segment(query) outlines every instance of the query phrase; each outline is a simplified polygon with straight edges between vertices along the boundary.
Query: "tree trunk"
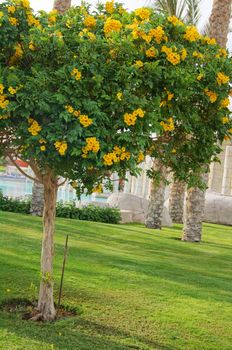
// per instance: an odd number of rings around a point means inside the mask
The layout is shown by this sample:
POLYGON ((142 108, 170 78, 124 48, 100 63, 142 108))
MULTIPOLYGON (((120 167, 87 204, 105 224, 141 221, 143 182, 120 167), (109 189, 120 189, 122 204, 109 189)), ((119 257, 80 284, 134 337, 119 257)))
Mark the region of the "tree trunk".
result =
POLYGON ((33 185, 32 194, 32 200, 30 209, 30 213, 35 216, 41 216, 43 215, 44 201, 44 185, 35 181, 34 181, 33 185))
POLYGON ((54 2, 53 9, 59 11, 57 12, 63 13, 70 8, 71 4, 71 0, 55 0, 54 2))
POLYGON ((154 160, 153 165, 153 169, 157 171, 158 170, 160 171, 161 177, 160 182, 155 179, 152 180, 150 196, 150 200, 147 214, 145 224, 147 228, 160 229, 161 229, 162 223, 162 215, 164 207, 165 195, 165 189, 166 187, 165 180, 167 173, 167 169, 162 165, 160 161, 156 160, 154 160))
POLYGON ((174 223, 183 223, 184 200, 185 196, 185 188, 186 186, 184 182, 176 180, 172 183, 169 196, 169 213, 174 223))
POLYGON ((226 47, 230 21, 231 12, 232 0, 214 0, 211 15, 209 20, 210 30, 210 36, 216 39, 217 43, 223 47, 226 47))
MULTIPOLYGON (((204 214, 205 200, 205 191, 195 187, 187 190, 186 206, 183 233, 182 240, 190 242, 200 242, 202 235, 202 222, 204 214)), ((206 183, 208 179, 208 173, 202 175, 202 180, 206 183)))
POLYGON ((56 313, 54 305, 53 292, 53 266, 54 244, 53 240, 54 234, 55 217, 56 211, 57 187, 57 180, 51 173, 45 177, 44 182, 44 203, 43 226, 43 238, 42 242, 41 263, 41 279, 39 296, 38 307, 41 317, 45 321, 50 321, 55 319, 56 313))

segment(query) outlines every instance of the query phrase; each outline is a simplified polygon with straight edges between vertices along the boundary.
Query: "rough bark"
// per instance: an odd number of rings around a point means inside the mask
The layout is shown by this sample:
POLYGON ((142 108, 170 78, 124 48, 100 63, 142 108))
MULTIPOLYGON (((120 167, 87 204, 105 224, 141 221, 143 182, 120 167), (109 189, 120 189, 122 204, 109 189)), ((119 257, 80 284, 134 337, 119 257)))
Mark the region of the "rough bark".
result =
POLYGON ((160 161, 156 160, 154 160, 153 167, 154 170, 159 170, 161 175, 161 179, 162 180, 158 181, 155 179, 152 181, 151 188, 149 205, 147 214, 145 224, 147 228, 160 229, 161 229, 162 223, 162 215, 164 206, 165 196, 165 189, 166 187, 165 180, 167 173, 167 168, 162 165, 160 161))
POLYGON ((56 313, 54 305, 53 292, 53 272, 54 238, 54 230, 56 209, 57 189, 57 180, 51 173, 44 177, 44 203, 43 226, 43 238, 42 242, 41 263, 41 279, 39 297, 38 305, 38 309, 41 314, 41 318, 45 321, 50 321, 55 319, 56 313))
POLYGON ((32 200, 30 209, 30 213, 35 216, 41 216, 43 215, 44 201, 44 188, 43 184, 34 181, 33 185, 32 194, 32 200))
MULTIPOLYGON (((202 222, 204 214, 205 200, 205 191, 195 187, 187 190, 186 206, 185 211, 185 215, 183 233, 182 240, 190 242, 200 242, 202 235, 202 222)), ((203 174, 202 179, 206 184, 208 179, 208 174, 203 174)))
POLYGON ((71 4, 71 0, 55 0, 54 2, 53 9, 59 11, 57 12, 63 13, 68 9, 70 8, 71 4))
POLYGON ((184 202, 185 194, 185 190, 186 186, 184 182, 176 180, 172 183, 169 196, 169 213, 174 223, 183 223, 184 202))
POLYGON ((211 15, 209 20, 210 30, 210 36, 215 38, 218 44, 222 46, 222 47, 226 47, 227 42, 227 38, 229 29, 231 12, 232 0, 214 0, 211 15))

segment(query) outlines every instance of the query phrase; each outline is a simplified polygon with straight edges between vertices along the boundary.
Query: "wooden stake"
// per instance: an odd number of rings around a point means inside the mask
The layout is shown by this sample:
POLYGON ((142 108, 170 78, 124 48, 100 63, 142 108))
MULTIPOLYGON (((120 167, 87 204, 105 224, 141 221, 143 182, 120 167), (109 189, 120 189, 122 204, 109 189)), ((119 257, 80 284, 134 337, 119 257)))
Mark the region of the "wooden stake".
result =
POLYGON ((69 235, 66 236, 66 241, 64 250, 64 254, 62 270, 60 286, 59 293, 59 295, 57 309, 57 314, 58 316, 60 306, 61 298, 62 294, 63 282, 65 267, 67 255, 68 241, 69 235))

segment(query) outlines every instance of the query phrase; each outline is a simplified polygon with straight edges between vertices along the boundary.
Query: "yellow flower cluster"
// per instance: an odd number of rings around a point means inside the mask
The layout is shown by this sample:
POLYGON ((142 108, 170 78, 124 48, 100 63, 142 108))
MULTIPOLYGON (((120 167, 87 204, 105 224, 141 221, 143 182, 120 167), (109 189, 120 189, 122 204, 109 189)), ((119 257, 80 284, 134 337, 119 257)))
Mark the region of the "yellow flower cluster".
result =
POLYGON ((175 26, 180 25, 178 26, 182 26, 185 24, 175 16, 169 16, 168 19, 168 21, 174 25, 175 26))
POLYGON ((192 55, 194 58, 203 59, 204 57, 205 56, 201 53, 196 51, 194 51, 192 55))
POLYGON ((120 32, 121 28, 122 28, 122 24, 119 20, 115 20, 110 18, 108 18, 105 23, 104 26, 104 31, 105 35, 108 35, 113 32, 120 32))
POLYGON ((61 156, 65 155, 68 146, 66 141, 56 141, 54 144, 54 145, 56 149, 59 153, 61 156))
POLYGON ((154 38, 157 43, 158 44, 159 44, 163 41, 167 41, 167 36, 166 36, 164 31, 162 27, 160 26, 156 27, 155 29, 151 29, 149 33, 149 35, 153 38, 154 38))
POLYGON ((222 123, 225 124, 229 123, 229 118, 227 117, 223 117, 222 119, 222 123))
POLYGON ((146 51, 146 55, 148 58, 152 58, 156 57, 157 53, 158 53, 157 49, 156 49, 153 47, 152 47, 147 50, 146 51))
POLYGON ((161 51, 162 53, 163 51, 166 55, 167 60, 174 65, 175 65, 179 64, 181 60, 181 56, 176 52, 173 51, 172 48, 168 48, 167 46, 162 46, 161 51))
POLYGON ((103 192, 103 188, 102 184, 99 184, 92 189, 92 193, 95 193, 93 192, 98 193, 102 193, 103 192))
POLYGON ((185 60, 185 59, 187 56, 187 51, 184 47, 180 52, 181 56, 181 59, 184 60, 185 60))
POLYGON ((16 26, 19 24, 18 20, 14 17, 9 17, 9 21, 11 25, 16 26))
POLYGON ((7 9, 8 13, 13 14, 14 14, 16 10, 15 6, 8 6, 7 9))
POLYGON ((139 8, 135 10, 135 15, 139 17, 140 19, 145 20, 149 19, 151 14, 151 11, 149 9, 145 8, 139 8))
POLYGON ((167 123, 163 121, 160 122, 160 125, 163 127, 164 131, 173 131, 175 129, 174 122, 172 117, 170 117, 167 121, 167 123))
POLYGON ((140 151, 137 158, 137 162, 139 163, 143 162, 145 158, 144 153, 140 151))
POLYGON ((0 120, 4 120, 10 118, 10 116, 4 115, 0 115, 0 120))
POLYGON ((185 39, 188 41, 193 42, 201 38, 200 34, 198 32, 196 27, 194 26, 187 26, 186 29, 184 36, 184 40, 185 39))
POLYGON ((218 54, 214 57, 218 58, 222 58, 221 57, 227 58, 228 56, 227 50, 223 48, 222 48, 218 50, 218 54))
POLYGON ((0 84, 0 107, 1 109, 5 109, 8 105, 9 104, 9 100, 7 98, 3 93, 4 89, 4 85, 2 84, 0 84))
POLYGON ((57 10, 53 10, 49 12, 49 15, 48 20, 50 24, 52 24, 56 23, 57 19, 58 10, 57 12, 57 10))
POLYGON ((88 154, 88 152, 93 151, 91 152, 97 153, 100 149, 100 144, 98 140, 97 141, 96 137, 88 137, 90 138, 86 138, 86 146, 82 148, 82 153, 83 151, 82 158, 87 158, 88 154))
POLYGON ((28 121, 30 125, 30 128, 29 126, 28 130, 31 134, 33 136, 37 136, 42 129, 40 125, 39 125, 37 121, 32 118, 29 118, 28 121))
POLYGON ((115 146, 112 152, 108 153, 103 156, 104 164, 105 165, 110 166, 114 164, 112 163, 117 163, 121 161, 128 160, 129 160, 131 156, 129 151, 126 151, 125 147, 121 147, 121 149, 119 146, 115 146))
POLYGON ((143 118, 145 114, 145 111, 144 111, 140 108, 134 111, 135 112, 128 114, 130 113, 125 113, 124 116, 124 120, 125 124, 127 124, 129 126, 135 125, 137 118, 138 117, 143 118))
POLYGON ((205 74, 201 73, 197 76, 197 80, 199 81, 203 79, 204 75, 205 74))
POLYGON ((119 101, 121 101, 123 98, 123 93, 122 92, 118 92, 116 96, 119 101))
POLYGON ((75 77, 75 78, 77 81, 81 79, 82 75, 82 73, 76 68, 74 68, 71 73, 71 76, 75 77))
POLYGON ((87 27, 91 28, 95 26, 96 24, 96 19, 92 16, 87 16, 84 20, 84 25, 87 27))
POLYGON ((36 49, 36 48, 33 42, 31 41, 29 44, 29 48, 31 51, 35 51, 36 49))
POLYGON ((112 14, 114 11, 114 1, 107 1, 105 5, 105 9, 107 13, 112 14))
POLYGON ((21 0, 21 3, 23 7, 27 9, 28 8, 30 7, 30 1, 28 0, 21 0))
POLYGON ((222 72, 218 72, 220 73, 217 73, 217 81, 218 85, 227 84, 229 82, 230 78, 223 73, 222 72))
POLYGON ((222 100, 220 104, 221 108, 227 108, 229 106, 230 102, 229 98, 226 98, 222 100))
POLYGON ((202 38, 202 42, 207 44, 210 45, 216 45, 217 42, 216 41, 214 38, 210 38, 207 36, 206 36, 202 38))
POLYGON ((4 15, 4 14, 1 10, 0 12, 0 17, 1 19, 4 15))
POLYGON ((206 95, 210 98, 210 102, 213 103, 217 100, 217 95, 216 93, 212 91, 207 88, 204 90, 204 91, 206 95))
POLYGON ((69 113, 74 115, 75 117, 79 117, 81 113, 79 110, 75 110, 72 106, 68 105, 66 105, 65 108, 69 113))
POLYGON ((87 116, 89 115, 80 115, 79 118, 80 123, 86 128, 86 127, 90 126, 93 122, 93 120, 92 119, 87 116))
POLYGON ((10 86, 8 89, 9 93, 12 95, 16 94, 17 90, 17 88, 14 88, 10 86))

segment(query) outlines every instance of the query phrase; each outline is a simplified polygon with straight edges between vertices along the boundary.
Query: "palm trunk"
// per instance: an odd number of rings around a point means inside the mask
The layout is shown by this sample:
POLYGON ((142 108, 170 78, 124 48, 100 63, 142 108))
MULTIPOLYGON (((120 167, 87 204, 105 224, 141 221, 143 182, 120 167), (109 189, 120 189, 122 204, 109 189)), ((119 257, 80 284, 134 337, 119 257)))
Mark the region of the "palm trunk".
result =
POLYGON ((42 243, 41 264, 41 279, 39 296, 38 307, 41 317, 45 321, 50 321, 55 319, 56 313, 54 305, 53 292, 53 272, 54 238, 54 230, 56 209, 57 189, 57 180, 51 173, 45 177, 44 186, 44 204, 43 227, 43 239, 42 243))
POLYGON ((165 195, 165 189, 166 187, 165 180, 167 173, 167 169, 162 165, 160 161, 156 160, 155 160, 153 164, 153 169, 155 170, 159 170, 161 175, 161 179, 162 180, 158 181, 155 179, 153 179, 151 186, 150 200, 147 214, 145 224, 147 228, 160 229, 161 229, 162 223, 162 215, 164 207, 165 195))
MULTIPOLYGON (((205 200, 205 191, 195 187, 187 190, 186 206, 183 233, 182 240, 190 242, 200 242, 202 235, 202 222, 204 214, 205 200)), ((202 180, 206 183, 208 179, 208 174, 202 174, 202 180)))
POLYGON ((69 9, 71 5, 71 0, 55 0, 54 2, 53 9, 58 11, 58 12, 62 13, 69 9))
POLYGON ((210 36, 215 38, 217 41, 217 43, 223 47, 226 47, 230 21, 231 11, 232 1, 230 0, 214 0, 213 3, 212 12, 209 20, 210 28, 210 36))
POLYGON ((184 200, 185 196, 185 188, 186 186, 184 182, 176 180, 172 184, 170 191, 169 200, 169 213, 174 223, 183 223, 184 200))

